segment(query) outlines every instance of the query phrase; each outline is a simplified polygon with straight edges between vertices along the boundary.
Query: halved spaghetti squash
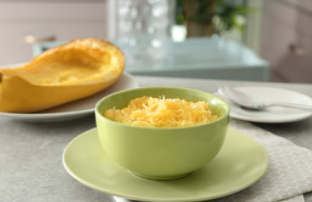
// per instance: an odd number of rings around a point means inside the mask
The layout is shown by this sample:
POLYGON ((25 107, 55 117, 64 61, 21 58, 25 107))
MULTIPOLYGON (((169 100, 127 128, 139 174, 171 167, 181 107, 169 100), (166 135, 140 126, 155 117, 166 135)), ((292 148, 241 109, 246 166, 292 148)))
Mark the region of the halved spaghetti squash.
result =
POLYGON ((123 71, 125 64, 125 60, 124 55, 121 50, 112 44, 106 41, 98 39, 78 39, 66 44, 49 49, 37 57, 27 64, 14 69, 0 69, 0 112, 16 112, 20 113, 35 112, 43 110, 76 100, 90 96, 108 87, 117 81, 123 71))

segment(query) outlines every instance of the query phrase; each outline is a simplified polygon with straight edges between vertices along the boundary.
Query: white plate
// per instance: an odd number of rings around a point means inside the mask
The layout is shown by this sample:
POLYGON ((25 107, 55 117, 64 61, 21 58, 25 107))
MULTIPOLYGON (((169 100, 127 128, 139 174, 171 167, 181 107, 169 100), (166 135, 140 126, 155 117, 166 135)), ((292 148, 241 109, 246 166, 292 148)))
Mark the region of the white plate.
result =
POLYGON ((90 97, 80 100, 69 103, 47 110, 36 113, 22 113, 24 114, 16 113, 0 113, 0 117, 2 117, 21 121, 34 122, 42 122, 61 121, 74 119, 82 117, 93 113, 95 104, 102 98, 112 93, 128 89, 137 88, 138 84, 132 76, 126 73, 123 73, 119 80, 112 86, 90 97))
MULTIPOLYGON (((312 116, 312 111, 282 107, 273 106, 269 107, 262 111, 257 111, 244 109, 230 102, 229 103, 231 108, 230 117, 242 120, 254 122, 265 123, 285 123, 297 121, 305 119, 312 116)), ((235 87, 235 89, 251 96, 256 100, 263 103, 268 102, 285 102, 301 104, 305 104, 312 105, 312 100, 310 97, 300 93, 284 89, 267 87, 255 87, 249 86, 247 87, 235 87)))

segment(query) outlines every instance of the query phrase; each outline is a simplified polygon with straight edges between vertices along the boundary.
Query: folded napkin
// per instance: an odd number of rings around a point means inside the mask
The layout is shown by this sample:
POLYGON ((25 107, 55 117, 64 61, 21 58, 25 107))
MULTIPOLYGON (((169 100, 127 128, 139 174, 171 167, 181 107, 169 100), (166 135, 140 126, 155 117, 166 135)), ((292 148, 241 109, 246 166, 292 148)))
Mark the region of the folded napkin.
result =
POLYGON ((312 151, 298 146, 287 140, 246 122, 237 120, 231 120, 230 126, 252 137, 253 138, 266 148, 269 156, 269 166, 265 175, 256 183, 247 189, 232 195, 212 201, 214 202, 273 202, 277 201, 288 202, 304 202, 303 193, 312 192, 312 151))

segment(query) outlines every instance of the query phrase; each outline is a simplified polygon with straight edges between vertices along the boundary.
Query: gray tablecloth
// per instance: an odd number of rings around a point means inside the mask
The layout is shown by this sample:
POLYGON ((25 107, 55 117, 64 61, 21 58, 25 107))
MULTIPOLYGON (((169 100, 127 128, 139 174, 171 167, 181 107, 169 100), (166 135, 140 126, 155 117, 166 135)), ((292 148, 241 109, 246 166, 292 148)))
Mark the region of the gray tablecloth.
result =
MULTIPOLYGON (((64 201, 70 202, 71 201, 79 202, 90 201, 95 202, 114 201, 111 196, 95 191, 82 185, 67 174, 62 164, 62 152, 66 145, 75 137, 79 134, 94 127, 95 123, 93 115, 84 118, 70 121, 55 123, 33 123, 17 122, 0 118, 0 201, 10 202, 19 201, 43 201, 47 202, 64 201)), ((215 92, 218 87, 222 85, 236 86, 249 85, 274 86, 294 90, 306 94, 312 97, 312 85, 296 84, 262 83, 221 81, 213 80, 175 79, 170 78, 136 77, 141 87, 146 86, 169 86, 193 88, 209 92, 215 92)), ((277 135, 288 139, 298 145, 312 150, 312 118, 295 123, 283 124, 256 124, 256 125, 277 135)), ((305 201, 312 202, 312 194, 305 194, 305 201)))

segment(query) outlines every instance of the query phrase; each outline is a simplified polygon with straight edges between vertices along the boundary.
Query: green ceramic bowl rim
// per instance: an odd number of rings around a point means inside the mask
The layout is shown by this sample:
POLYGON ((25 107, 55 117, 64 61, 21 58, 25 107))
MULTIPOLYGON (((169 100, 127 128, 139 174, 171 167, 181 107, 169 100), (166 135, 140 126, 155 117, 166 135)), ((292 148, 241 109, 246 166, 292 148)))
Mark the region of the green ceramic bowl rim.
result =
POLYGON ((124 127, 125 127, 150 130, 170 130, 187 129, 205 126, 207 125, 211 125, 224 119, 228 117, 230 112, 230 108, 227 102, 223 99, 213 94, 198 90, 194 89, 187 88, 167 87, 141 87, 143 88, 138 88, 121 91, 114 93, 111 94, 105 97, 98 101, 95 107, 95 113, 103 120, 110 122, 110 123, 124 127), (194 126, 182 127, 165 127, 161 128, 157 127, 148 127, 134 126, 114 121, 111 120, 105 117, 99 110, 100 105, 106 100, 116 95, 125 93, 126 92, 131 92, 136 91, 147 90, 150 89, 164 89, 181 90, 185 90, 189 91, 202 93, 206 94, 211 95, 216 98, 221 100, 226 107, 227 111, 224 115, 217 119, 208 123, 200 124, 194 126))

